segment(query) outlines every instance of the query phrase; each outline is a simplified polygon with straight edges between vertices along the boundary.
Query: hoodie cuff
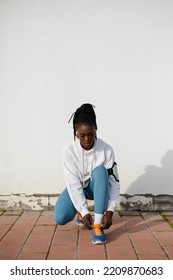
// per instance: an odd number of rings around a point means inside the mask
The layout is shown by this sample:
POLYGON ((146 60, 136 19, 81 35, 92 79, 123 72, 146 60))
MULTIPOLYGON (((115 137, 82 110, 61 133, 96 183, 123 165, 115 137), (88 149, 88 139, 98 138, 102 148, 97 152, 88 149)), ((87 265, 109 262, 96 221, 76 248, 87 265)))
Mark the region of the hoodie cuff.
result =
POLYGON ((114 201, 110 201, 109 199, 108 203, 107 210, 110 211, 114 212, 117 204, 118 200, 114 201))
POLYGON ((87 214, 91 213, 87 210, 89 209, 82 209, 80 212, 80 213, 82 216, 83 217, 87 214))

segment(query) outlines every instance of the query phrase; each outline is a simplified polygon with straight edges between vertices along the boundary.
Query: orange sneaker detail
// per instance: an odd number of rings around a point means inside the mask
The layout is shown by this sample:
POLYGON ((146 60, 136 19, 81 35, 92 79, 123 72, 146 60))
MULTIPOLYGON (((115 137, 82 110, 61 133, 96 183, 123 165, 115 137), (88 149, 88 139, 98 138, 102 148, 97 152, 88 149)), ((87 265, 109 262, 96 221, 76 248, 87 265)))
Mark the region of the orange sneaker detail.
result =
POLYGON ((82 216, 78 211, 77 218, 82 221, 82 216))
POLYGON ((100 224, 94 224, 94 229, 93 227, 95 235, 100 236, 102 235, 101 228, 100 224))

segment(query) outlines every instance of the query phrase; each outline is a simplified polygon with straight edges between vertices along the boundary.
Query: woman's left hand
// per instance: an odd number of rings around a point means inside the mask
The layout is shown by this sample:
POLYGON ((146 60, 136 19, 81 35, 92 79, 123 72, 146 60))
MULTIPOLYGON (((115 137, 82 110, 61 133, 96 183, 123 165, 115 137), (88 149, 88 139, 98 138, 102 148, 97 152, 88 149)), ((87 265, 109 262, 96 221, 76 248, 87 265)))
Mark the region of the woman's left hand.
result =
POLYGON ((93 229, 93 225, 92 216, 89 214, 85 214, 87 215, 83 216, 83 222, 85 227, 90 230, 93 229))
POLYGON ((112 220, 113 212, 111 211, 106 211, 106 212, 103 217, 102 220, 102 225, 103 229, 108 229, 112 224, 112 220))

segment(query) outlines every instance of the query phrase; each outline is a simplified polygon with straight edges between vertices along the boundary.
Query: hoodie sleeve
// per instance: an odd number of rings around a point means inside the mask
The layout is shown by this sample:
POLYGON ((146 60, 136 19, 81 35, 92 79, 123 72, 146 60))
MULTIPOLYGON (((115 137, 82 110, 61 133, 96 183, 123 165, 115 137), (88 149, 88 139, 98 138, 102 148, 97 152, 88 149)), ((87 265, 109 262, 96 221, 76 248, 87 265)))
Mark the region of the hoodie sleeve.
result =
POLYGON ((119 199, 120 186, 119 181, 117 165, 115 161, 115 158, 113 149, 110 146, 110 148, 107 152, 105 166, 108 170, 109 180, 109 196, 107 210, 114 212, 115 209, 118 201, 119 199))
POLYGON ((62 155, 63 165, 63 169, 65 181, 69 195, 71 199, 74 206, 78 212, 80 212, 81 215, 84 216, 89 213, 88 208, 87 201, 83 192, 83 187, 79 177, 78 170, 74 160, 72 152, 67 148, 65 147, 63 150, 62 155))

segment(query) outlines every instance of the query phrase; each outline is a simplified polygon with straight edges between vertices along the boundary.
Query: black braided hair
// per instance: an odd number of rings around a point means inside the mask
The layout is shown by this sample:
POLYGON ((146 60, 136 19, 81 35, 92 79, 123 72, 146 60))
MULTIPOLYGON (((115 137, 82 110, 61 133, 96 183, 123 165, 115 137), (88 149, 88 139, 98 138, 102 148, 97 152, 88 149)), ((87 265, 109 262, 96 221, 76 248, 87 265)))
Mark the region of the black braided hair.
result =
POLYGON ((76 132, 76 128, 77 126, 82 124, 85 125, 91 125, 95 126, 96 131, 97 130, 96 115, 94 110, 95 106, 91 104, 88 103, 81 105, 72 115, 69 121, 70 122, 73 116, 73 123, 74 137, 75 139, 76 132))

